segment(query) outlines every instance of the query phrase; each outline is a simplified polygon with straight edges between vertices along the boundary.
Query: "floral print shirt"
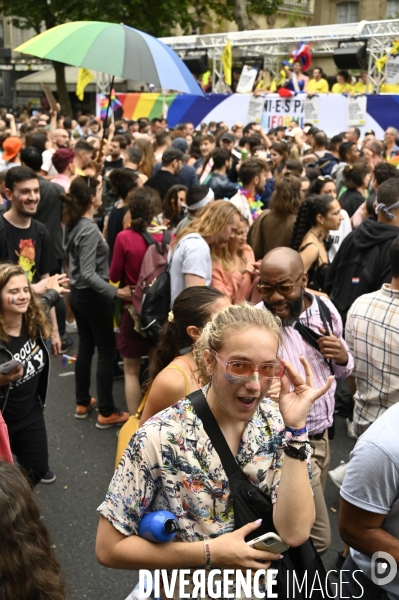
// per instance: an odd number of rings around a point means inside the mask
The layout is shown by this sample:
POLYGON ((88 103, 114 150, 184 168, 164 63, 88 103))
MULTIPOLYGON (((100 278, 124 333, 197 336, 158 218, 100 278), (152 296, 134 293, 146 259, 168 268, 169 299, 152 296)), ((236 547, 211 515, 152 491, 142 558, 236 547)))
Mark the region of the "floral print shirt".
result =
MULTIPOLYGON (((233 506, 229 491, 229 483, 219 458, 189 400, 186 398, 157 414, 147 421, 133 435, 114 475, 104 501, 97 510, 125 536, 136 535, 141 518, 148 511, 168 510, 178 518, 179 530, 173 541, 192 542, 215 537, 234 531, 233 506)), ((256 485, 276 503, 283 458, 282 446, 285 427, 277 404, 265 398, 245 428, 236 458, 237 462, 250 481, 256 485)), ((178 585, 174 592, 178 595, 178 585)))

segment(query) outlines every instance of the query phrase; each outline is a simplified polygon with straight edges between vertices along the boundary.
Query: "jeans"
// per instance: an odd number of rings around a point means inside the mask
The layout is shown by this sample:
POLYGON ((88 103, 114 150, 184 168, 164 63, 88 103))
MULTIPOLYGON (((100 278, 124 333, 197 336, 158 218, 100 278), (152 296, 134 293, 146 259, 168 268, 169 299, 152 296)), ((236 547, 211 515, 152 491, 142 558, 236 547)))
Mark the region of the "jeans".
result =
POLYGON ((4 419, 7 425, 10 441, 11 450, 16 457, 20 466, 24 471, 33 488, 48 471, 48 452, 47 437, 42 406, 37 402, 29 413, 19 419, 7 416, 7 406, 4 413, 4 419))
POLYGON ((75 365, 75 387, 77 404, 88 406, 91 398, 90 390, 92 357, 97 346, 98 358, 96 379, 99 411, 102 416, 107 417, 116 411, 112 393, 116 347, 115 336, 113 328, 114 310, 113 301, 89 288, 83 289, 73 288, 70 294, 70 305, 74 313, 77 325, 79 339, 77 359, 75 365))

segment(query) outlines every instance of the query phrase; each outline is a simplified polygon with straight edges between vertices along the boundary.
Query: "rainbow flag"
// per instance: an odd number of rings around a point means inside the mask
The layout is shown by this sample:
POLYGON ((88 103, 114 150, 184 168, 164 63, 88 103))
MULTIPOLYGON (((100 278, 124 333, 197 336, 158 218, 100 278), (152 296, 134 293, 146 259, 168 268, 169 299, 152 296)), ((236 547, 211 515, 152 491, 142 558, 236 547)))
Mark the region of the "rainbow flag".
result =
POLYGON ((65 354, 63 354, 61 358, 62 365, 65 366, 73 364, 76 360, 77 356, 75 355, 72 357, 65 354))
MULTIPOLYGON (((111 92, 110 103, 110 108, 114 111, 123 105, 121 103, 116 96, 114 88, 111 92)), ((108 99, 109 98, 105 97, 101 99, 100 104, 100 116, 101 120, 105 120, 106 118, 108 102, 108 99)))

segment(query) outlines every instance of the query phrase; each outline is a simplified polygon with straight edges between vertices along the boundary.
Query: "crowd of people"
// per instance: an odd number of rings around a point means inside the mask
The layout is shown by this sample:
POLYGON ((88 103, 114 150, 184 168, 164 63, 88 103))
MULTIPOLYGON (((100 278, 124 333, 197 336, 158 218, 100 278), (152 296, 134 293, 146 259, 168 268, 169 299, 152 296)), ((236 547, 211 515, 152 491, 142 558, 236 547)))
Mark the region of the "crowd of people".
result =
MULTIPOLYGON (((58 565, 51 553, 24 476, 31 486, 56 481, 48 454, 44 411, 51 358, 73 349, 75 369, 75 418, 84 419, 97 408, 96 428, 120 427, 117 468, 100 511, 96 553, 101 565, 127 569, 190 568, 192 586, 194 569, 213 566, 226 569, 266 569, 281 556, 248 547, 244 539, 260 526, 260 522, 235 529, 228 477, 192 400, 201 391, 240 469, 273 503, 272 527, 289 547, 301 546, 310 537, 321 557, 331 545, 330 523, 324 493, 328 475, 341 490, 340 531, 344 545, 336 564, 350 575, 361 568, 360 584, 348 575, 346 593, 355 598, 362 587, 370 599, 399 599, 399 578, 379 587, 372 577, 372 555, 386 551, 399 561, 397 506, 399 455, 394 441, 399 385, 399 175, 395 159, 399 151, 399 130, 388 126, 383 139, 354 127, 330 137, 312 125, 281 127, 264 132, 259 124, 184 123, 170 129, 165 118, 121 120, 104 125, 93 116, 82 115, 76 120, 55 113, 30 116, 22 111, 18 118, 7 112, 0 120, 0 515, 8 536, 0 554, 0 597, 58 600, 66 597, 58 565), (179 530, 173 544, 155 544, 137 536, 139 522, 147 511, 168 510, 178 518, 179 530), (165 276, 169 312, 156 335, 141 318, 145 299, 161 275, 165 276), (330 444, 334 444, 334 419, 344 416, 348 434, 357 443, 347 465, 330 465, 330 444), (53 583, 43 592, 43 578, 32 578, 30 596, 5 557, 16 534, 21 535, 21 552, 14 569, 44 569, 53 583), (29 509, 43 550, 24 568, 23 536, 29 538, 29 509), (114 404, 113 380, 123 376, 127 411, 114 404), (21 514, 14 522, 4 505, 9 497, 21 514), (90 381, 91 365, 97 349, 96 386, 90 381)), ((319 72, 305 84, 308 91, 321 92, 319 72)))

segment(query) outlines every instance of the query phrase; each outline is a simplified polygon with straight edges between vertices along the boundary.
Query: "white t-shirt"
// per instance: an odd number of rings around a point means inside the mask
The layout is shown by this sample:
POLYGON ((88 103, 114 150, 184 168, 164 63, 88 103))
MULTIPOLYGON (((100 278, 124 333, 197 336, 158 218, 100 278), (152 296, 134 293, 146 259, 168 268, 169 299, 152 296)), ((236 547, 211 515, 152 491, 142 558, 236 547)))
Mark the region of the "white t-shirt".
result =
MULTIPOLYGON (((340 493, 341 497, 351 504, 368 512, 385 515, 380 528, 398 539, 399 535, 399 449, 397 441, 399 418, 399 404, 395 404, 376 420, 358 440, 352 452, 340 493)), ((371 578, 371 557, 351 548, 351 555, 356 564, 368 578, 371 578)), ((399 573, 390 583, 385 583, 383 588, 390 600, 397 600, 399 596, 399 573)))
POLYGON ((176 297, 186 288, 185 281, 185 274, 190 274, 205 278, 205 285, 210 285, 212 277, 212 263, 209 245, 205 241, 198 233, 190 233, 182 238, 174 249, 173 254, 169 252, 168 262, 171 262, 170 274, 171 282, 171 307, 176 297))
POLYGON ((344 218, 341 222, 338 230, 330 230, 329 234, 333 239, 333 243, 331 247, 328 252, 329 261, 332 262, 342 242, 345 238, 352 230, 352 226, 350 218, 348 214, 345 210, 341 209, 341 214, 344 218))
POLYGON ((58 171, 55 168, 52 162, 52 158, 54 153, 55 153, 55 149, 51 149, 45 150, 42 154, 42 167, 41 167, 43 171, 46 171, 47 175, 51 176, 55 176, 58 175, 58 171))
POLYGON ((230 199, 231 203, 239 210, 241 214, 248 222, 250 227, 253 223, 253 219, 250 207, 248 201, 247 197, 239 191, 230 199))

